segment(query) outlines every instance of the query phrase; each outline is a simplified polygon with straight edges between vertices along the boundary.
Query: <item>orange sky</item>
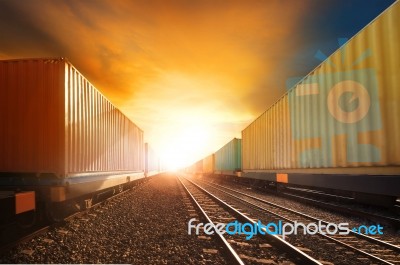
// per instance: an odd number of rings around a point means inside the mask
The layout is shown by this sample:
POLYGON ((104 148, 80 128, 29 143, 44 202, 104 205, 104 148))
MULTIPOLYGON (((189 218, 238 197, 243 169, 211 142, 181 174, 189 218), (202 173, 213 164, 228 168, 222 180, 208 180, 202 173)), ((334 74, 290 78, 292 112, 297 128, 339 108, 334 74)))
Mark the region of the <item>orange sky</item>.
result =
POLYGON ((12 3, 13 16, 19 16, 7 30, 21 32, 0 49, 0 59, 27 57, 65 56, 102 92, 133 121, 145 131, 145 138, 165 160, 177 166, 189 164, 217 150, 234 137, 241 137, 241 130, 284 93, 284 74, 279 63, 282 57, 290 57, 298 39, 294 33, 302 19, 307 14, 308 6, 305 1, 187 1, 45 1, 40 4, 35 1, 16 1, 12 3))

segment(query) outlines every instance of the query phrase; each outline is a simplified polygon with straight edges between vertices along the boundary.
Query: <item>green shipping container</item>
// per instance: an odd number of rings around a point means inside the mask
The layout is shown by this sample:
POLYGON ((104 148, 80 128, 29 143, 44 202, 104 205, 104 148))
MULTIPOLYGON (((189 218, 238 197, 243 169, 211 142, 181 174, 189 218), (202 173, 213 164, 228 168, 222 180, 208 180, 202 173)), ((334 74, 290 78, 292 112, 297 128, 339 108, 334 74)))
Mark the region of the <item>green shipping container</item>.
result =
POLYGON ((233 140, 228 143, 220 149, 215 153, 215 170, 217 174, 220 173, 227 173, 241 171, 241 139, 234 138, 233 140))

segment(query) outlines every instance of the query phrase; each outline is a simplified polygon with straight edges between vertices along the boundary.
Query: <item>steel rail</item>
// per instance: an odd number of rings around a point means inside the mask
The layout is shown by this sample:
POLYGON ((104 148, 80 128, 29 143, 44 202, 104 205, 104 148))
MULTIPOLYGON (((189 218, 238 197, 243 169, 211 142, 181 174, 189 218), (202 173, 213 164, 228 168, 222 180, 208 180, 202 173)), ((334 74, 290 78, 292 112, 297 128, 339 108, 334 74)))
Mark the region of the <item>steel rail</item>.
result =
MULTIPOLYGON (((275 207, 301 216, 326 225, 328 222, 308 215, 276 204, 256 197, 251 195, 246 194, 242 192, 226 187, 213 183, 212 184, 204 183, 236 199, 246 203, 262 211, 267 212, 278 217, 283 219, 289 222, 294 223, 291 219, 281 215, 247 201, 235 195, 213 186, 213 185, 221 187, 230 190, 239 194, 261 202, 275 207)), ((389 262, 369 253, 352 246, 337 239, 317 232, 320 235, 330 240, 342 245, 363 255, 365 255, 375 260, 383 263, 389 265, 393 265, 393 263, 389 262)), ((351 230, 348 230, 350 234, 356 237, 361 238, 367 241, 389 248, 395 251, 400 251, 400 247, 397 246, 384 241, 379 240, 362 234, 356 233, 351 230)))
MULTIPOLYGON (((301 264, 317 264, 322 265, 322 263, 300 250, 286 241, 280 238, 279 236, 268 233, 265 228, 261 228, 265 232, 265 236, 270 238, 276 245, 301 261, 301 264)), ((233 212, 242 219, 248 222, 258 226, 257 222, 252 219, 239 211, 213 194, 203 188, 189 179, 185 178, 188 181, 220 204, 225 208, 226 208, 233 212)))
POLYGON ((227 251, 230 255, 230 259, 236 264, 244 265, 245 264, 233 248, 228 242, 222 234, 218 233, 217 232, 215 226, 215 225, 204 210, 200 205, 186 186, 178 176, 178 179, 185 191, 196 206, 202 214, 212 226, 212 228, 214 232, 214 234, 218 235, 219 240, 220 240, 227 251))

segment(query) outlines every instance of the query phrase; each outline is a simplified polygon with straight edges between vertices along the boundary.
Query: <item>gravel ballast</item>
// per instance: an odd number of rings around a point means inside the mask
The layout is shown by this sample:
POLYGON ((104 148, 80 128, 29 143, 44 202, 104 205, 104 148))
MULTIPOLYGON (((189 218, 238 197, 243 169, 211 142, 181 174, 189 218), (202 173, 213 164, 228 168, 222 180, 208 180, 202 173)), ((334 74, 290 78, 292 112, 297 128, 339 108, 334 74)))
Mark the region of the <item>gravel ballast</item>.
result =
POLYGON ((187 235, 187 223, 191 217, 183 200, 182 193, 174 176, 163 175, 156 177, 108 204, 90 212, 82 217, 74 219, 61 226, 18 246, 6 253, 1 254, 0 263, 112 263, 157 264, 207 264, 221 257, 211 257, 203 250, 216 248, 214 240, 202 240, 193 235, 187 235))
MULTIPOLYGON (((213 179, 208 179, 216 183, 242 192, 276 204, 285 207, 301 212, 322 220, 333 223, 349 223, 349 228, 357 227, 364 225, 376 225, 376 223, 357 217, 352 216, 343 214, 327 209, 321 207, 315 206, 301 202, 298 202, 293 199, 283 197, 265 192, 260 191, 238 183, 229 182, 221 181, 213 179)), ((379 236, 380 239, 396 245, 400 245, 400 230, 393 229, 391 226, 382 225, 384 234, 379 236)))

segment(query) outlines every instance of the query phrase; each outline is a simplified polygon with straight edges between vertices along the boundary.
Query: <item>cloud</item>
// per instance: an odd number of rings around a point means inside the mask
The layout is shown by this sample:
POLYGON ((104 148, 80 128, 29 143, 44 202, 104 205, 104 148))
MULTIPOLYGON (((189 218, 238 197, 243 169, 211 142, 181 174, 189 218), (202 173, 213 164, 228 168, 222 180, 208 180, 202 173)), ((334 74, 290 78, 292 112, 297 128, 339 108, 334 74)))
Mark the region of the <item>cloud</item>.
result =
POLYGON ((190 127, 209 132, 204 142, 194 143, 194 149, 198 148, 197 158, 214 151, 235 136, 240 136, 240 131, 279 97, 285 90, 282 58, 289 57, 293 54, 297 39, 294 33, 301 19, 307 14, 308 1, 153 1, 1 1, 0 6, 2 43, 0 53, 1 58, 57 56, 67 57, 86 77, 129 117, 145 130, 147 140, 155 143, 155 148, 168 155, 166 148, 174 148, 165 143, 179 143, 180 138, 188 137, 179 133, 190 127))

